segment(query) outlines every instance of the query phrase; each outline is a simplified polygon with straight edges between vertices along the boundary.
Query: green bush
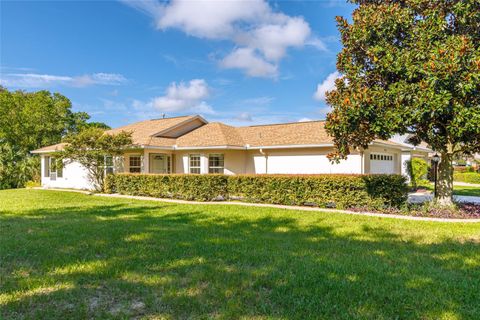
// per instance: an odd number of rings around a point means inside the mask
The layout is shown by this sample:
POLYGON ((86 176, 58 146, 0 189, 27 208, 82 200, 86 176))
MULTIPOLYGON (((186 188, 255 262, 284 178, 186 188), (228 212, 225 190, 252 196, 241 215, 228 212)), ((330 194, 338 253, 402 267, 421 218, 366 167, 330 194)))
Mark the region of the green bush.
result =
POLYGON ((465 183, 480 184, 480 173, 472 172, 464 172, 462 173, 458 172, 454 172, 454 181, 465 182, 465 183))
POLYGON ((467 172, 475 172, 474 168, 470 166, 454 166, 454 172, 464 173, 467 172))
POLYGON ((173 198, 187 200, 210 201, 220 197, 227 198, 227 176, 223 175, 195 175, 177 174, 165 175, 143 174, 116 174, 107 176, 104 190, 108 193, 117 193, 131 195, 159 197, 160 198, 173 198))
POLYGON ((412 158, 411 160, 407 160, 406 163, 407 167, 407 171, 410 179, 410 182, 413 188, 417 188, 417 187, 422 184, 420 183, 427 178, 428 168, 428 164, 424 159, 418 158, 412 158))
POLYGON ((407 196, 406 179, 399 175, 237 175, 233 176, 221 175, 159 175, 117 174, 107 176, 106 187, 106 193, 114 193, 183 199, 188 200, 210 201, 220 197, 226 199, 238 199, 249 202, 266 203, 290 205, 312 205, 321 207, 344 208, 362 207, 367 208, 398 207, 405 203, 407 196))

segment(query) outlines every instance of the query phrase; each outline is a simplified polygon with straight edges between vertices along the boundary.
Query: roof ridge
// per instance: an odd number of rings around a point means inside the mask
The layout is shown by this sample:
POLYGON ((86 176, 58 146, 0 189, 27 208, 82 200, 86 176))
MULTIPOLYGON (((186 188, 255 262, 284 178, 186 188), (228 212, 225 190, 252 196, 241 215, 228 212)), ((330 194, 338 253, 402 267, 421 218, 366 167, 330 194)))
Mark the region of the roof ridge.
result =
POLYGON ((241 128, 258 127, 274 126, 285 125, 289 125, 300 124, 318 122, 326 122, 326 119, 322 119, 320 120, 301 121, 291 122, 280 123, 266 124, 261 124, 246 126, 241 126, 236 128, 241 128))
MULTIPOLYGON (((168 117, 160 118, 156 118, 145 120, 144 121, 152 121, 161 120, 172 119, 186 117, 193 117, 197 115, 182 115, 180 116, 168 117)), ((139 121, 142 122, 143 122, 143 121, 139 121)))
POLYGON ((232 126, 224 124, 225 123, 218 122, 219 125, 220 123, 220 129, 224 138, 225 141, 228 142, 229 142, 229 140, 227 134, 226 135, 225 130, 228 126, 229 130, 231 128, 242 142, 244 145, 245 141, 242 135, 237 131, 237 127, 232 126))

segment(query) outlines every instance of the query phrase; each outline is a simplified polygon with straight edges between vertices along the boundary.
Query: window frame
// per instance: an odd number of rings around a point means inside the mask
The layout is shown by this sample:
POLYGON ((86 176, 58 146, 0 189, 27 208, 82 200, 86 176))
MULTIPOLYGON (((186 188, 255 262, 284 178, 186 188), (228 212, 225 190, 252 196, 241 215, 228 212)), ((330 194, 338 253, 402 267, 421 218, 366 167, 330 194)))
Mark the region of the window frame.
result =
MULTIPOLYGON (((201 174, 201 154, 189 154, 188 159, 188 170, 189 174, 201 174), (198 157, 198 166, 196 165, 192 165, 192 158, 195 158, 193 157, 198 157), (193 169, 199 172, 192 172, 192 168, 193 169)), ((196 159, 195 162, 197 161, 196 159)))
POLYGON ((213 153, 208 155, 208 173, 211 174, 224 174, 225 164, 225 155, 222 153, 213 153), (218 162, 222 164, 221 165, 213 166, 210 159, 214 157, 219 157, 219 158, 218 162), (218 170, 220 172, 214 172, 218 170))
POLYGON ((104 159, 104 165, 105 175, 112 174, 114 173, 114 161, 113 156, 105 156, 104 159), (111 163, 110 164, 108 159, 110 159, 111 163))
POLYGON ((390 154, 372 153, 370 155, 370 160, 385 161, 394 161, 394 155, 390 154))
POLYGON ((128 161, 129 167, 128 165, 129 171, 129 173, 142 173, 142 156, 139 154, 135 154, 133 155, 129 155, 128 158, 129 159, 128 161), (138 158, 138 165, 132 165, 132 158, 138 158), (132 171, 132 169, 135 169, 135 171, 132 171), (138 168, 138 172, 137 170, 138 168))

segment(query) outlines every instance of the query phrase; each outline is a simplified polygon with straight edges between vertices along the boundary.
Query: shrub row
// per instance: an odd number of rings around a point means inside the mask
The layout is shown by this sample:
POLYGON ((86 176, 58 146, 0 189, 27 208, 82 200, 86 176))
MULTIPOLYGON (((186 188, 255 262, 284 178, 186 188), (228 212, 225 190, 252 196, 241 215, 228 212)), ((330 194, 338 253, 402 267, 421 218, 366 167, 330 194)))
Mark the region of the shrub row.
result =
POLYGON ((105 193, 117 193, 131 195, 159 197, 160 198, 173 198, 186 200, 209 201, 219 198, 227 198, 227 189, 228 177, 225 175, 198 175, 176 174, 165 175, 149 174, 115 174, 107 176, 105 183, 105 193))
POLYGON ((480 173, 472 172, 466 172, 462 173, 458 172, 454 172, 454 181, 465 182, 467 183, 480 184, 480 173))
POLYGON ((105 192, 135 195, 183 199, 187 200, 210 201, 218 199, 237 199, 250 202, 292 205, 310 205, 322 207, 343 208, 369 208, 398 207, 405 203, 407 196, 407 187, 405 177, 398 175, 237 175, 233 176, 221 175, 190 175, 116 174, 107 176, 105 192))

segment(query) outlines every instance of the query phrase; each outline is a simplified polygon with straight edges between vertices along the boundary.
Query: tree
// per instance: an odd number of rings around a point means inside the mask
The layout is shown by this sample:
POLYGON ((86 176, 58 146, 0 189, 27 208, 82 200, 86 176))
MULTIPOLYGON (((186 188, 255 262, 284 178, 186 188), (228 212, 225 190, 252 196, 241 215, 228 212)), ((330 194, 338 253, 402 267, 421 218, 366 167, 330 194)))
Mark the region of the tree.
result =
POLYGON ((453 174, 452 159, 458 153, 470 154, 480 151, 480 0, 453 1, 449 0, 351 0, 359 5, 353 13, 352 23, 341 17, 336 17, 343 47, 337 58, 337 68, 343 76, 336 81, 336 88, 327 94, 327 102, 333 109, 327 116, 326 130, 333 136, 337 151, 330 156, 337 159, 346 157, 353 148, 366 148, 375 139, 388 139, 395 134, 410 134, 413 145, 424 141, 442 156, 439 166, 437 201, 443 205, 452 205, 453 174))
MULTIPOLYGON (((59 143, 64 136, 70 133, 78 132, 82 129, 91 125, 87 121, 90 117, 86 112, 72 112, 72 106, 70 100, 61 94, 44 91, 33 92, 13 91, 12 92, 0 86, 0 189, 22 187, 27 181, 39 176, 40 167, 38 157, 32 157, 30 151, 49 145, 59 143)), ((101 124, 95 123, 98 127, 101 124)))
POLYGON ((113 157, 122 155, 126 148, 130 147, 132 143, 131 134, 123 131, 115 135, 106 133, 103 129, 92 127, 81 131, 81 132, 67 136, 63 141, 67 143, 64 148, 64 150, 60 152, 59 157, 68 163, 76 161, 86 168, 90 180, 97 191, 103 191, 106 171, 106 161, 108 157, 113 157))

